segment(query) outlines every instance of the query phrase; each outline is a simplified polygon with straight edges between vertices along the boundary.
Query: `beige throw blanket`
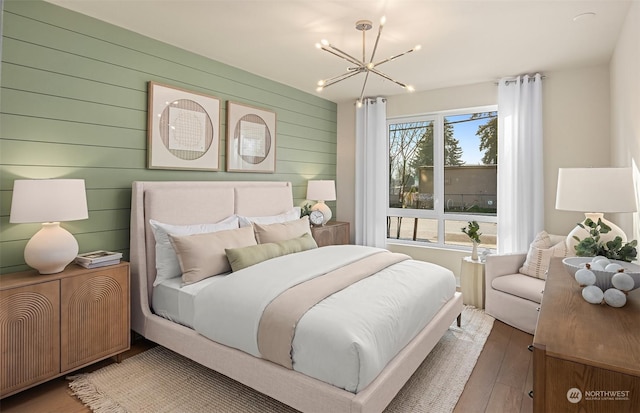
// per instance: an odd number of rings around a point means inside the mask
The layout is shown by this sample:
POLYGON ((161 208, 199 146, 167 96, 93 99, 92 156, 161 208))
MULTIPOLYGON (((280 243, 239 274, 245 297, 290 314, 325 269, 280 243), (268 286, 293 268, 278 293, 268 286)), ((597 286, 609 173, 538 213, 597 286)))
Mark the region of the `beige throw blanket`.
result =
POLYGON ((292 370, 291 348, 297 323, 302 316, 312 307, 322 300, 356 282, 374 274, 396 263, 409 259, 411 258, 404 254, 382 251, 357 261, 291 288, 281 294, 266 307, 260 320, 258 332, 258 347, 262 357, 292 370))

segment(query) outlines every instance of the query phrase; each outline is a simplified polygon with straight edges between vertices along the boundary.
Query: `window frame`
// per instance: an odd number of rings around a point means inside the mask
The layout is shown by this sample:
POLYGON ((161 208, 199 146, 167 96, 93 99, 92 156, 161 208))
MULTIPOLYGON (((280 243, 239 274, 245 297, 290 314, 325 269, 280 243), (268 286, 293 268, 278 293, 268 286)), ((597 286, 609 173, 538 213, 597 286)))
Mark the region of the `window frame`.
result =
MULTIPOLYGON (((394 217, 431 219, 437 221, 437 242, 429 242, 390 238, 386 238, 387 243, 394 244, 400 244, 417 245, 427 247, 434 247, 455 250, 471 250, 471 246, 464 246, 445 243, 445 221, 470 221, 474 220, 480 223, 490 223, 497 224, 498 212, 494 215, 451 213, 444 213, 444 193, 445 189, 444 180, 444 117, 484 112, 498 112, 497 104, 456 109, 437 111, 421 114, 395 116, 386 118, 387 153, 390 149, 389 145, 390 141, 389 132, 391 124, 415 122, 433 121, 434 145, 434 194, 433 209, 390 208, 388 199, 386 205, 387 217, 394 217)), ((388 189, 390 185, 388 177, 386 184, 388 189)), ((387 161, 387 171, 391 167, 387 161)))

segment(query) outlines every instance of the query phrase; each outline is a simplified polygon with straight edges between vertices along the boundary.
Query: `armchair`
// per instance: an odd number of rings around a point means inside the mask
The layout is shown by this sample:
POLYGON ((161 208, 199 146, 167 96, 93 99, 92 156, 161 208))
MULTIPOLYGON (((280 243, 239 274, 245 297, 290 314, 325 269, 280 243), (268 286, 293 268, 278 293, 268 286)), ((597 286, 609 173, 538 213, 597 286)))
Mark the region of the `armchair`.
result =
POLYGON ((530 334, 534 334, 538 315, 538 310, 542 297, 545 282, 546 281, 518 273, 525 261, 527 253, 520 254, 494 255, 487 256, 485 264, 485 312, 503 322, 530 334))
POLYGON ((551 256, 567 256, 568 254, 565 244, 565 237, 554 235, 548 235, 543 231, 531 245, 529 253, 490 255, 486 257, 485 268, 485 312, 503 322, 530 334, 534 334, 537 322, 539 309, 545 284, 545 275, 551 256), (520 271, 524 265, 530 272, 534 269, 540 274, 525 275, 520 271))

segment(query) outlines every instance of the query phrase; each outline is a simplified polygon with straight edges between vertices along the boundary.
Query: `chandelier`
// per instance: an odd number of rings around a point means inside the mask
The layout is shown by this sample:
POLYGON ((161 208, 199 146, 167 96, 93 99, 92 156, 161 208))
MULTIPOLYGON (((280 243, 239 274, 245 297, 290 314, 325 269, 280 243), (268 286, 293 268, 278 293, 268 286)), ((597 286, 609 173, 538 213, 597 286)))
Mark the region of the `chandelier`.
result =
POLYGON ((414 51, 420 50, 421 46, 418 45, 407 51, 373 63, 381 34, 386 18, 383 16, 380 21, 380 24, 371 56, 368 62, 366 61, 365 40, 365 33, 373 27, 371 21, 367 20, 360 20, 356 22, 355 28, 362 32, 362 58, 361 60, 345 52, 334 46, 324 39, 319 43, 316 44, 316 48, 323 50, 347 61, 354 66, 348 67, 347 72, 318 82, 316 91, 320 92, 325 88, 332 85, 361 73, 365 74, 364 82, 362 88, 357 104, 361 107, 368 78, 370 73, 377 75, 394 83, 411 92, 414 91, 413 87, 394 79, 377 69, 377 67, 414 51))

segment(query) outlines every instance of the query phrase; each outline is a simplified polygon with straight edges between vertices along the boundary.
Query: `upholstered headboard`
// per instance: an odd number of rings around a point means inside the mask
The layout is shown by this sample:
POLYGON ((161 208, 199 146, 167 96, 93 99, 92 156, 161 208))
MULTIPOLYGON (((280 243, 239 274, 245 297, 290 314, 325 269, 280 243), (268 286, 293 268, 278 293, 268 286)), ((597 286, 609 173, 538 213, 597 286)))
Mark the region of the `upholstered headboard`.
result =
POLYGON ((148 220, 153 219, 164 223, 182 225, 204 223, 215 223, 234 214, 246 216, 264 216, 281 214, 293 208, 292 186, 290 182, 210 181, 191 181, 151 182, 135 181, 132 186, 130 259, 131 265, 131 304, 132 328, 140 333, 144 319, 143 311, 149 311, 153 282, 156 276, 155 257, 155 240, 148 220))

